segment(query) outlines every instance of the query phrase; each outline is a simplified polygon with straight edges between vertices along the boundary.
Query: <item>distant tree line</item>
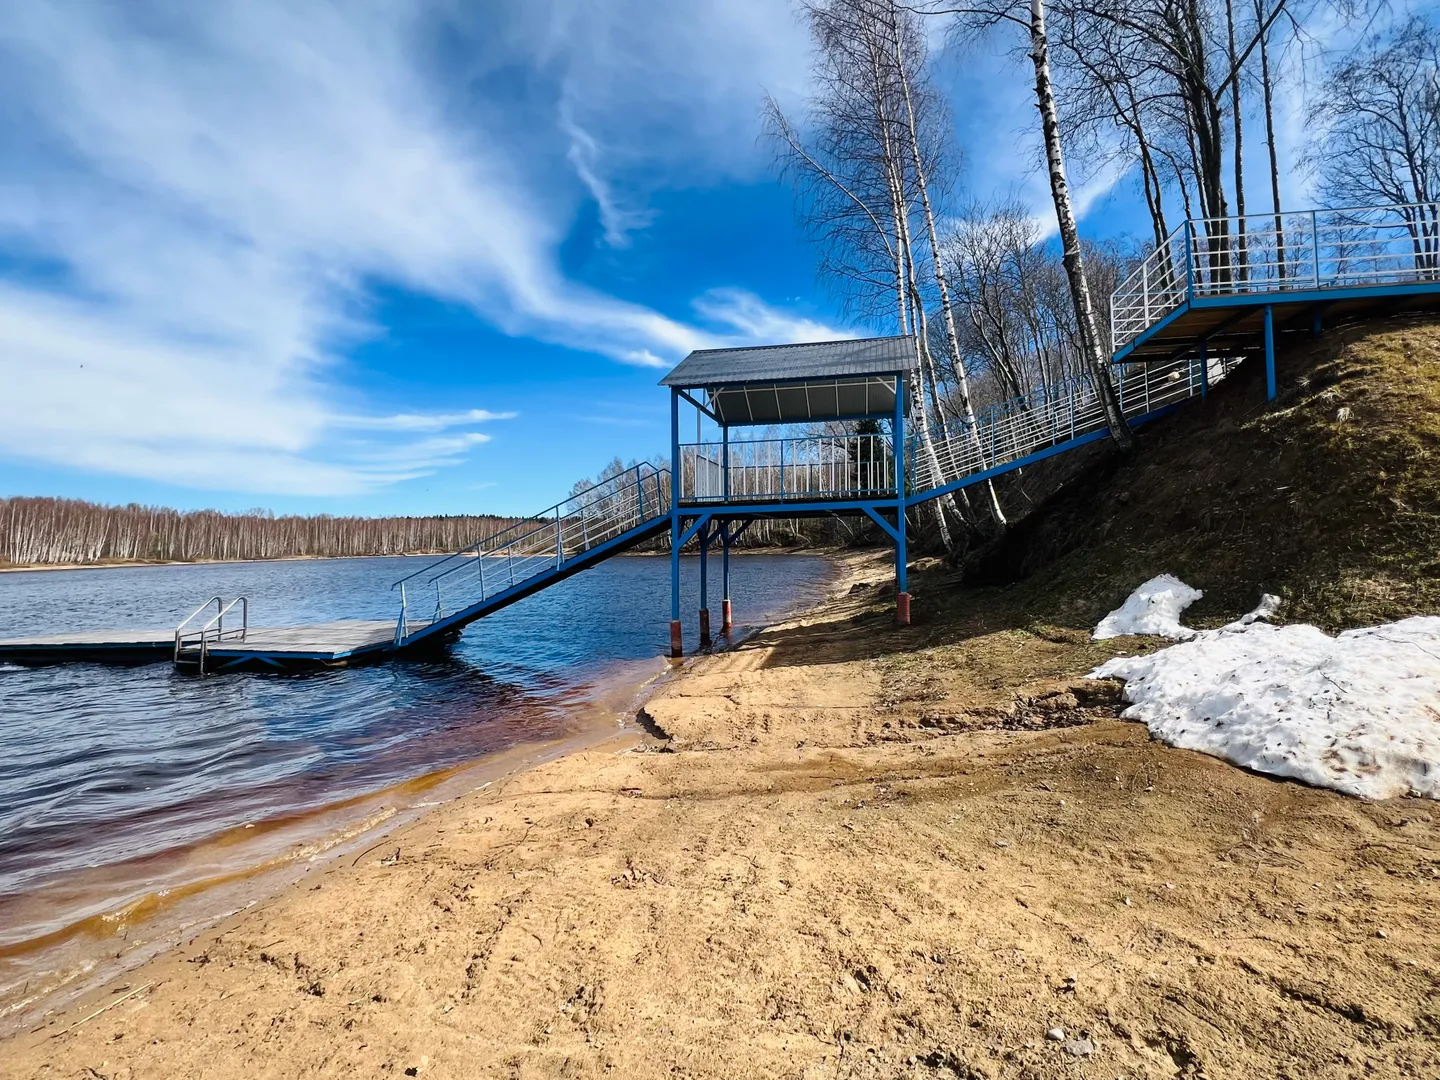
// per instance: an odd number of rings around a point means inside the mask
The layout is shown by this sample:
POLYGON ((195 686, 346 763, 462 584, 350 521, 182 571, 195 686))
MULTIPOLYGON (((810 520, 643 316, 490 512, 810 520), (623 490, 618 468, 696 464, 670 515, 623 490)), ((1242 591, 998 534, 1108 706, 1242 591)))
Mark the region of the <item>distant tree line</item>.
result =
POLYGON ((0 498, 0 562, 15 565, 85 565, 112 562, 151 562, 365 556, 454 551, 514 524, 519 519, 488 515, 401 517, 277 516, 263 509, 231 514, 212 510, 188 511, 137 505, 105 506, 81 500, 40 497, 0 498))
MULTIPOLYGON (((527 519, 490 515, 456 515, 407 517, 353 517, 324 515, 277 515, 262 509, 230 514, 214 510, 186 511, 143 505, 107 506, 82 500, 45 497, 0 498, 0 566, 59 566, 122 563, 258 560, 304 557, 351 557, 453 552, 480 542, 527 519)), ((757 520, 736 545, 748 548, 840 545, 874 540, 863 527, 830 519, 757 520)), ((600 483, 624 470, 617 459, 600 474, 600 483)), ((668 550, 668 534, 645 546, 652 551, 668 550)), ((586 479, 575 486, 575 495, 596 484, 586 479)))

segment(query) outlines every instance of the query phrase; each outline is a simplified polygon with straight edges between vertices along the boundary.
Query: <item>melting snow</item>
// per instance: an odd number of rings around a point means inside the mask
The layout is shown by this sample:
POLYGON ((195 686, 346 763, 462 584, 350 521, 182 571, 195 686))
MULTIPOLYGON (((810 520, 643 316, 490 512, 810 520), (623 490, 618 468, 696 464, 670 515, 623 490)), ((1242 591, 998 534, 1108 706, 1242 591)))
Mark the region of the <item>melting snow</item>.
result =
POLYGON ((1274 614, 1280 601, 1267 595, 1255 612, 1218 630, 1198 632, 1179 626, 1176 614, 1200 594, 1167 575, 1148 583, 1096 628, 1096 638, 1112 636, 1106 624, 1157 628, 1119 631, 1161 633, 1174 638, 1177 627, 1189 639, 1148 656, 1113 658, 1091 673, 1093 678, 1123 678, 1129 706, 1122 716, 1144 722, 1155 737, 1171 745, 1205 752, 1259 772, 1296 779, 1372 800, 1415 794, 1440 799, 1440 617, 1414 617, 1389 625, 1347 631, 1333 638, 1311 625, 1272 626, 1260 620, 1274 614))
POLYGON ((1197 632, 1180 624, 1179 617, 1184 610, 1203 596, 1203 592, 1192 588, 1171 574, 1163 574, 1148 581, 1135 590, 1122 606, 1103 618, 1093 632, 1093 639, 1098 640, 1130 635, 1154 635, 1179 640, 1193 639, 1197 632))

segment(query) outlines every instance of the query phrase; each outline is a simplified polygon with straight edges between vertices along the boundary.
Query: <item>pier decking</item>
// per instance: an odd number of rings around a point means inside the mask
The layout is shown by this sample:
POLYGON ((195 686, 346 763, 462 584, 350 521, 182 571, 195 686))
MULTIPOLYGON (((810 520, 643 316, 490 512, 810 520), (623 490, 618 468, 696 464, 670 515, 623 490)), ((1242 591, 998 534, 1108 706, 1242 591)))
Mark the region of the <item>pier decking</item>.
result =
MULTIPOLYGON (((277 669, 304 667, 345 667, 380 659, 395 651, 395 625, 389 621, 341 620, 322 624, 288 627, 248 627, 243 635, 205 643, 205 671, 214 672, 241 667, 277 669)), ((34 665, 72 662, 147 663, 176 659, 175 630, 118 630, 0 639, 0 662, 34 665)), ((199 645, 185 644, 178 656, 180 664, 198 664, 200 657, 199 645)))

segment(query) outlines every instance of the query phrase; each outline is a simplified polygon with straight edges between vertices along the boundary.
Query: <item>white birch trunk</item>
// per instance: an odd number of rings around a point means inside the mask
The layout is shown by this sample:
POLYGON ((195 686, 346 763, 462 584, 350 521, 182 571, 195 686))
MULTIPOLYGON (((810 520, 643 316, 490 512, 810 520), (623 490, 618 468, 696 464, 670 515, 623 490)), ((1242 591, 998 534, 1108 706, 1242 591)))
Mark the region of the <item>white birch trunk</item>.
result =
POLYGON ((1107 370, 1108 358, 1102 356, 1094 312, 1064 166, 1057 111, 1050 73, 1044 7, 1044 0, 1030 0, 1031 57, 1035 70, 1035 87, 1041 119, 1050 183, 1063 250, 1063 260, 1075 309, 1083 355, 1102 405, 1112 439, 1122 448, 1128 450, 1134 446, 1133 435, 1123 415, 1107 370))
MULTIPOLYGON (((928 182, 920 149, 916 119, 910 83, 904 61, 894 4, 891 0, 890 10, 895 63, 905 102, 910 147, 932 254, 932 270, 939 294, 948 339, 954 360, 963 417, 983 460, 983 454, 966 371, 964 365, 947 282, 938 245, 938 235, 928 191, 928 182)), ((987 480, 986 486, 993 515, 1002 528, 1008 524, 992 482, 987 480)))

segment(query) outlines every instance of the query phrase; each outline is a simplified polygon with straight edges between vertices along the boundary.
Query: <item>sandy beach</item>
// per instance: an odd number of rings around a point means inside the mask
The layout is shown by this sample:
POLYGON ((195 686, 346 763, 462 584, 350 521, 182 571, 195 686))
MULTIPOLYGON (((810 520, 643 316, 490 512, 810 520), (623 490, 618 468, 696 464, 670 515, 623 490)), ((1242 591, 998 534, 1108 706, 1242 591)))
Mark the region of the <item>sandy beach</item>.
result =
MULTIPOLYGON (((849 558, 850 594, 721 653, 689 661, 639 712, 639 731, 535 767, 450 803, 117 980, 0 1045, 0 1073, 8 1077, 354 1076, 517 1077, 1063 1077, 1431 1075, 1440 1064, 1440 832, 1430 800, 1370 803, 1247 773, 1213 758, 1152 743, 1143 725, 1117 721, 1118 689, 1081 676, 1118 647, 1075 630, 1015 628, 977 608, 966 616, 918 610, 915 628, 890 627, 882 558, 849 558)), ((944 584, 935 571, 917 578, 917 596, 944 584)))

